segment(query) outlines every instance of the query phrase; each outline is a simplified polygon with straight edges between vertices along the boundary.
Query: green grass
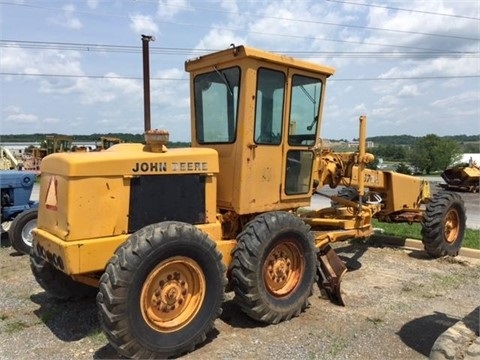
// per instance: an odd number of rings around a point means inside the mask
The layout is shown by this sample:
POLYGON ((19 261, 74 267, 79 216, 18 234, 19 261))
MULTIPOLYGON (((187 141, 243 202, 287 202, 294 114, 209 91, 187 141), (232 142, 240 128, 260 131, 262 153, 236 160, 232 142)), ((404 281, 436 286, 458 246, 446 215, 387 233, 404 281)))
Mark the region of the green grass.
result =
MULTIPOLYGON (((390 223, 380 222, 374 219, 373 222, 373 228, 379 228, 384 230, 383 234, 393 236, 404 238, 408 238, 417 239, 421 240, 421 225, 418 223, 411 224, 403 223, 390 223)), ((462 246, 467 248, 480 249, 480 229, 471 229, 467 228, 465 232, 464 240, 462 246)))
POLYGON ((14 321, 16 322, 8 323, 6 326, 6 333, 8 334, 12 334, 23 330, 29 327, 29 325, 24 322, 20 321, 14 321))
POLYGON ((91 338, 93 340, 98 341, 102 341, 106 340, 105 334, 103 332, 100 328, 94 328, 96 329, 92 329, 87 335, 87 337, 91 338))

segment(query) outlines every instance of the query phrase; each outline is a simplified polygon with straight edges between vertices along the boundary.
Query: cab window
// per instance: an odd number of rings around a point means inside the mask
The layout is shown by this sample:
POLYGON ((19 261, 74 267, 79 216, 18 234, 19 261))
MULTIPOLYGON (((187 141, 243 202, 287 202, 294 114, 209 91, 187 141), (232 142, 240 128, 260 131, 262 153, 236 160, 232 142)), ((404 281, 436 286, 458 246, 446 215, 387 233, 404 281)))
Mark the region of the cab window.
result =
POLYGON ((315 143, 315 135, 317 131, 319 106, 321 96, 322 86, 321 80, 299 75, 294 75, 292 79, 292 89, 290 115, 288 142, 290 146, 313 146, 315 143))
POLYGON ((255 108, 255 123, 254 140, 256 144, 273 145, 277 145, 281 143, 284 105, 285 81, 285 77, 284 73, 270 69, 260 68, 257 74, 257 84, 255 108))
POLYGON ((194 99, 196 130, 196 138, 199 144, 216 143, 233 143, 236 137, 239 95, 240 73, 240 69, 236 67, 224 69, 214 69, 214 71, 196 76, 194 80, 194 99))

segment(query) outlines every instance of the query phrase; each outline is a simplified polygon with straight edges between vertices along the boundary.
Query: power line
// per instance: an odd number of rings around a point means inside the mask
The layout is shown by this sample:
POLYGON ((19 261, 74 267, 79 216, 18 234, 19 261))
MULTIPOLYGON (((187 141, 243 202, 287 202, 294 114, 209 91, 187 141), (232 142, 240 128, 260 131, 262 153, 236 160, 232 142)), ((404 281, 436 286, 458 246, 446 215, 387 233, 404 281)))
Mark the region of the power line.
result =
MULTIPOLYGON (((335 39, 314 37, 310 37, 272 33, 259 32, 242 29, 217 26, 211 26, 188 23, 183 23, 163 20, 158 22, 174 24, 180 26, 199 27, 206 27, 215 29, 236 31, 241 32, 245 32, 253 34, 275 36, 319 40, 331 42, 347 43, 365 45, 392 47, 422 50, 441 51, 441 49, 432 49, 406 46, 385 44, 381 43, 372 43, 361 41, 354 41, 335 39)), ((403 30, 368 27, 358 25, 340 24, 302 19, 289 19, 280 17, 264 16, 264 18, 269 18, 279 20, 308 23, 321 24, 331 26, 349 27, 354 28, 370 30, 403 33, 430 36, 452 38, 464 40, 475 41, 480 40, 479 38, 466 37, 455 35, 426 33, 403 30)), ((0 4, 8 5, 21 6, 44 9, 48 10, 63 11, 63 9, 59 8, 36 5, 19 3, 0 2, 0 4)), ((215 9, 210 9, 194 7, 184 7, 177 5, 164 5, 171 7, 178 7, 187 9, 200 10, 215 12, 222 12, 237 15, 241 15, 241 13, 231 11, 215 9)), ((80 10, 75 10, 76 12, 98 16, 111 16, 128 18, 127 16, 121 15, 98 13, 80 10)), ((150 1, 143 0, 144 3, 150 1)))
MULTIPOLYGON (((13 40, 0 40, 0 47, 10 44, 14 45, 16 43, 23 44, 27 48, 34 48, 47 49, 53 46, 57 46, 63 50, 74 50, 96 52, 94 51, 134 53, 141 51, 139 46, 110 45, 92 44, 64 43, 44 42, 13 40)), ((351 41, 310 37, 305 37, 293 35, 281 35, 284 37, 289 37, 305 39, 329 41, 334 42, 339 42, 352 43, 366 45, 374 45, 378 46, 399 48, 411 50, 420 50, 428 52, 434 55, 440 53, 447 54, 476 54, 471 52, 464 52, 425 48, 377 43, 367 43, 360 41, 351 41)), ((204 49, 166 48, 152 47, 152 53, 161 53, 166 54, 170 51, 177 56, 181 50, 183 55, 202 55, 213 51, 217 51, 220 49, 204 49)), ((290 53, 286 51, 283 52, 279 51, 271 50, 272 52, 281 53, 290 53)), ((259 34, 266 35, 266 33, 257 32, 259 34)), ((269 34, 271 35, 280 36, 277 34, 269 34)), ((317 52, 320 54, 323 52, 317 52)), ((344 52, 336 52, 340 53, 344 52)))
POLYGON ((327 1, 339 3, 343 3, 353 5, 371 7, 382 8, 390 10, 394 10, 419 13, 431 15, 436 15, 440 16, 460 18, 474 20, 480 20, 480 18, 458 15, 442 13, 433 12, 417 10, 400 8, 379 5, 373 4, 360 3, 348 1, 338 0, 325 0, 327 1))
MULTIPOLYGON (((104 79, 105 80, 115 79, 130 80, 143 80, 143 77, 125 76, 116 76, 94 75, 57 74, 26 73, 0 72, 0 75, 7 76, 44 77, 74 78, 104 79)), ((458 75, 456 76, 427 76, 405 77, 372 78, 334 78, 328 81, 378 81, 401 80, 435 80, 439 79, 480 78, 480 75, 458 75)), ((187 81, 187 78, 175 78, 155 77, 151 77, 150 80, 167 81, 187 81)))
MULTIPOLYGON (((406 51, 402 52, 396 51, 374 51, 370 52, 330 51, 285 51, 277 50, 271 52, 293 55, 300 57, 320 56, 350 58, 389 58, 393 59, 411 57, 430 57, 434 56, 449 57, 480 57, 480 52, 473 52, 459 51, 455 52, 435 51, 406 51)), ((77 51, 96 52, 131 53, 139 53, 142 51, 140 46, 135 46, 104 44, 82 43, 33 41, 13 40, 0 40, 0 47, 9 48, 7 47, 17 46, 28 49, 39 49, 43 50, 48 49, 77 51)), ((150 47, 150 54, 198 56, 221 50, 219 49, 204 49, 182 48, 156 47, 150 47)))
MULTIPOLYGON (((351 28, 363 29, 368 30, 381 31, 429 36, 438 37, 459 39, 476 41, 480 40, 479 38, 475 38, 456 35, 428 33, 422 32, 403 30, 383 28, 363 26, 361 25, 344 24, 314 20, 300 19, 294 19, 282 17, 263 15, 262 18, 294 22, 324 25, 351 28)), ((191 10, 197 10, 211 12, 225 13, 235 15, 242 15, 241 12, 230 11, 222 9, 218 9, 177 5, 169 4, 164 4, 161 6, 191 10)), ((136 0, 137 2, 154 3, 153 1, 145 0, 136 0)))

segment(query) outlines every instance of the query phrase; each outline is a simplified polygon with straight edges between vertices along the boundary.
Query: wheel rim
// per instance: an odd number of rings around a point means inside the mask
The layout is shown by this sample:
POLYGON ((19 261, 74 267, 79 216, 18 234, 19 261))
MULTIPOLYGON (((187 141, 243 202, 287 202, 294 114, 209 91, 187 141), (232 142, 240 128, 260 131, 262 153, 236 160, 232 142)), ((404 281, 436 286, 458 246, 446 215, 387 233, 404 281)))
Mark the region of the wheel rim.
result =
POLYGON ((445 240, 449 243, 453 243, 454 242, 458 239, 458 235, 460 231, 460 221, 458 212, 454 209, 452 209, 447 212, 445 219, 444 230, 444 236, 445 240))
POLYGON ((304 259, 298 245, 292 241, 285 241, 275 246, 270 252, 266 258, 263 269, 264 282, 268 291, 273 295, 277 297, 285 296, 291 293, 298 285, 303 275, 305 266, 304 259))
POLYGON ((144 319, 154 330, 162 332, 171 332, 176 331, 184 327, 194 319, 204 301, 206 284, 203 272, 198 264, 192 259, 185 257, 173 257, 162 262, 154 268, 147 278, 141 290, 141 311, 144 319))
POLYGON ((21 234, 23 242, 30 247, 32 246, 33 239, 33 235, 32 231, 37 225, 37 220, 36 219, 28 221, 22 229, 21 234))

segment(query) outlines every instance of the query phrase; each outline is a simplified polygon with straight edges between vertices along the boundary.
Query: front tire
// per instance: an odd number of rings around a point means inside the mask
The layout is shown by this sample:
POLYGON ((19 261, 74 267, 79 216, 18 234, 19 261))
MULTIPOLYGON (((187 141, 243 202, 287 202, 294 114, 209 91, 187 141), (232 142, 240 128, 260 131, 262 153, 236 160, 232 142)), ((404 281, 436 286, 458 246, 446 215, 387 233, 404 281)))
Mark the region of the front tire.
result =
POLYGON ((299 315, 308 305, 308 299, 311 294, 317 268, 316 251, 314 244, 314 239, 307 225, 294 215, 286 212, 270 212, 258 216, 246 226, 237 238, 238 244, 234 251, 231 272, 232 280, 236 301, 244 312, 253 319, 267 323, 274 324, 299 315))
POLYGON ((435 195, 427 205, 422 223, 422 239, 426 252, 431 256, 435 258, 446 256, 457 256, 463 241, 466 225, 466 213, 463 200, 459 194, 446 191, 441 191, 435 195))
POLYGON ((225 269, 215 243, 205 234, 192 225, 170 221, 148 226, 135 233, 115 252, 100 280, 100 289, 97 299, 101 325, 112 346, 122 355, 134 358, 165 358, 179 355, 192 350, 206 339, 206 334, 213 328, 215 319, 220 315, 226 282, 225 269))
POLYGON ((32 247, 33 236, 32 231, 37 225, 38 209, 32 209, 23 212, 17 215, 12 222, 8 231, 8 236, 12 247, 18 252, 22 254, 29 254, 32 247))

